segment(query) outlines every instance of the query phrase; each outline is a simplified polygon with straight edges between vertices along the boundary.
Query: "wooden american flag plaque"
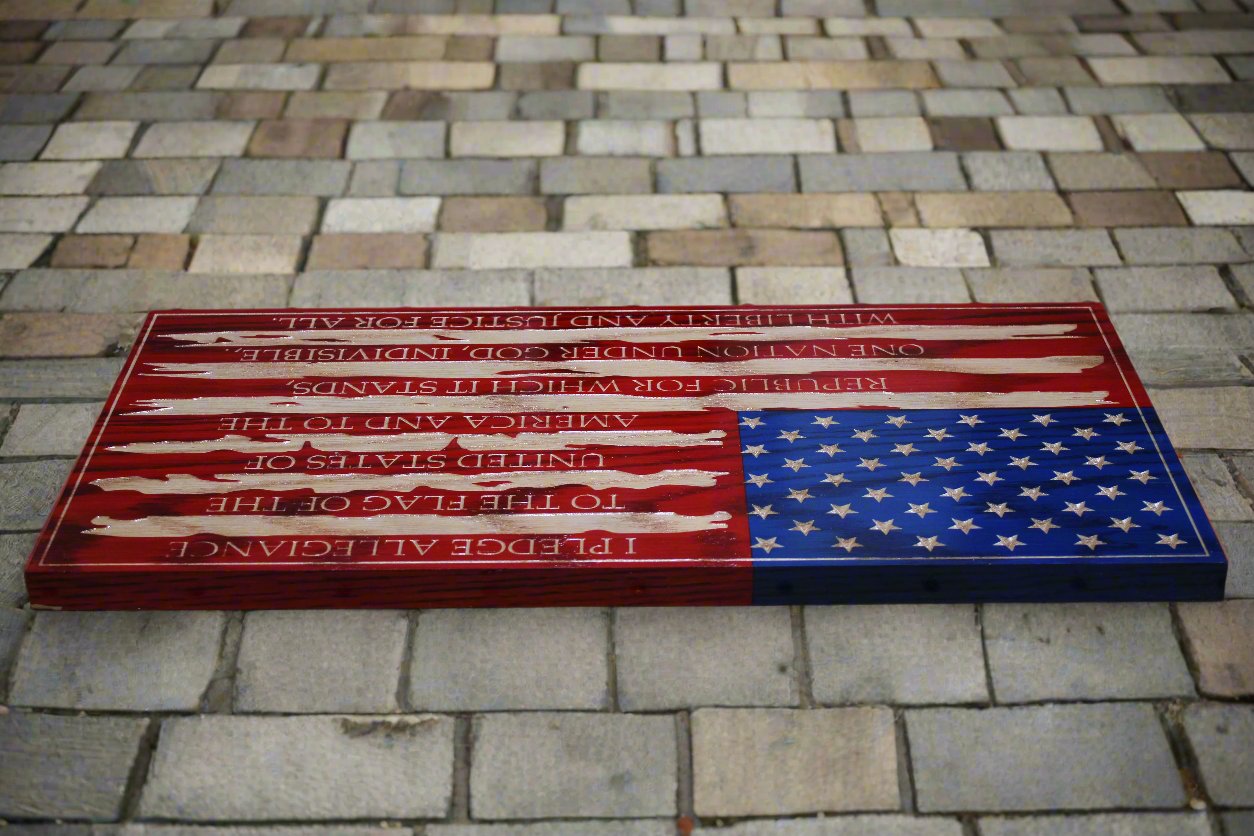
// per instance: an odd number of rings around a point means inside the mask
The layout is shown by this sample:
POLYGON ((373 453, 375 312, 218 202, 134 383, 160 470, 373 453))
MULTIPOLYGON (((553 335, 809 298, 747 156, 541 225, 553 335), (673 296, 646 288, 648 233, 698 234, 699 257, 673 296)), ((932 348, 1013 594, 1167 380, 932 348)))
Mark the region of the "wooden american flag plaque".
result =
POLYGON ((30 557, 26 577, 32 604, 66 608, 223 608, 710 604, 718 605, 885 601, 1208 599, 1222 596, 1226 565, 1220 545, 1100 304, 575 309, 162 311, 149 314, 118 382, 30 557))

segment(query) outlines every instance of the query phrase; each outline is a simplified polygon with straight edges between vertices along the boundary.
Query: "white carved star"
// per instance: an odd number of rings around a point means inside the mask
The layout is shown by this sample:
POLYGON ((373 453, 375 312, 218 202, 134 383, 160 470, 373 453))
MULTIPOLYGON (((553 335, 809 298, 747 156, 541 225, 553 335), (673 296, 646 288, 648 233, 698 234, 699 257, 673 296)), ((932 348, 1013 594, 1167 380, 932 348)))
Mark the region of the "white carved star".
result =
POLYGON ((1119 529, 1125 533, 1127 533, 1133 528, 1141 527, 1132 521, 1132 517, 1129 517, 1122 519, 1111 517, 1111 527, 1119 529))
POLYGON ((881 464, 879 458, 864 458, 860 457, 859 464, 855 467, 867 469, 870 473, 871 472, 886 465, 881 464))
POLYGON ((898 428, 902 428, 906 424, 911 423, 905 415, 899 415, 895 416, 889 416, 884 423, 890 424, 898 428))
POLYGON ((956 501, 960 501, 964 497, 969 495, 962 486, 954 488, 948 488, 944 489, 944 495, 956 501))
POLYGON ((839 486, 851 481, 843 473, 828 473, 822 481, 830 483, 834 486, 839 486))
POLYGON ((1116 426, 1120 426, 1130 420, 1120 413, 1110 414, 1105 414, 1104 422, 1112 424, 1116 426))
POLYGON ((752 418, 747 417, 742 420, 741 425, 751 428, 756 428, 762 425, 763 419, 754 417, 752 418))
POLYGON ((851 514, 855 515, 859 512, 852 510, 851 504, 845 504, 841 505, 831 504, 831 509, 827 514, 837 515, 843 519, 851 514))
POLYGON ((1042 452, 1049 452, 1055 455, 1059 455, 1060 453, 1069 449, 1060 442, 1055 442, 1051 443, 1044 443, 1042 447, 1042 452))
POLYGON ((752 547, 755 549, 761 549, 768 555, 772 550, 783 547, 779 544, 776 537, 768 538, 760 538, 755 538, 756 541, 752 547))
POLYGON ((978 424, 984 423, 977 414, 969 415, 964 415, 960 414, 960 418, 958 422, 973 428, 978 424))
POLYGON ((1124 492, 1120 491, 1116 485, 1107 487, 1099 486, 1098 491, 1098 495, 1103 496, 1113 501, 1119 496, 1125 495, 1124 492))
POLYGON ((1038 415, 1034 414, 1031 422, 1037 423, 1046 428, 1049 424, 1054 422, 1050 414, 1038 415))
POLYGON ((935 457, 935 462, 933 466, 942 468, 948 471, 958 466, 955 457, 949 457, 945 458, 939 457, 935 457))
POLYGON ((798 431, 793 430, 791 431, 781 431, 778 438, 782 440, 786 440, 792 443, 799 439, 805 437, 798 431))
POLYGON ((770 516, 779 513, 774 511, 772 505, 760 506, 755 504, 752 511, 748 512, 752 515, 758 516, 764 520, 770 516))
POLYGON ((1007 429, 1000 429, 999 437, 1007 438, 1013 441, 1025 435, 1022 431, 1017 428, 1007 429))
POLYGON ((1064 511, 1073 513, 1078 517, 1082 517, 1084 513, 1091 511, 1091 510, 1084 501, 1077 503, 1065 502, 1066 507, 1064 511))
POLYGON ((1148 469, 1143 471, 1130 471, 1131 475, 1127 478, 1138 481, 1142 484, 1146 484, 1151 480, 1155 479, 1148 469))
POLYGON ((1169 545, 1173 550, 1179 546, 1188 542, 1181 538, 1175 533, 1168 535, 1158 535, 1158 540, 1156 545, 1169 545))
POLYGON ((786 458, 783 467, 790 469, 795 473, 801 469, 810 467, 805 463, 803 458, 793 459, 786 458))
POLYGON ((821 416, 816 418, 812 423, 820 426, 825 429, 830 428, 833 424, 838 423, 830 416, 821 416))
POLYGON ((981 442, 979 443, 969 443, 967 450, 967 452, 974 452, 981 456, 989 452, 993 449, 987 443, 981 442))
POLYGON ((1047 533, 1058 526, 1052 522, 1052 518, 1038 519, 1032 518, 1033 522, 1030 528, 1041 530, 1043 533, 1047 533))
POLYGON ((907 513, 916 514, 921 520, 929 514, 937 513, 934 510, 930 509, 930 503, 917 504, 909 503, 910 508, 907 513))
POLYGON ((1086 457, 1086 465, 1094 467, 1100 470, 1104 467, 1110 464, 1105 456, 1100 456, 1096 457, 1086 457))
POLYGON ((787 498, 795 500, 802 504, 808 499, 813 498, 812 495, 808 489, 790 489, 787 498))
POLYGON ((1093 428, 1076 428, 1072 436, 1083 438, 1081 439, 1090 440, 1094 437, 1100 435, 1093 428))
POLYGON ((930 481, 925 478, 919 473, 907 473, 903 472, 899 481, 908 483, 912 486, 916 486, 921 482, 930 481))
POLYGON ((991 486, 1000 481, 1005 481, 1000 477, 999 477, 996 471, 985 472, 977 471, 979 475, 976 477, 975 481, 981 481, 986 483, 991 486))
POLYGON ((1011 553, 1017 547, 1025 545, 1019 538, 1018 535, 1013 535, 1008 537, 999 535, 997 537, 998 541, 996 545, 1007 548, 1011 553))
POLYGON ((907 443, 903 444, 896 444, 893 448, 893 452, 908 456, 917 451, 917 448, 911 443, 907 443))
POLYGON ((756 487, 761 488, 766 484, 772 484, 774 481, 769 479, 769 474, 750 474, 749 478, 746 481, 747 484, 752 484, 756 487))
POLYGON ((986 503, 986 507, 985 512, 996 514, 999 518, 1004 517, 1005 514, 1012 512, 1007 503, 986 503))
POLYGON ((1054 475, 1050 481, 1060 481, 1069 486, 1073 481, 1079 481, 1079 477, 1076 477, 1072 471, 1062 472, 1054 471, 1054 475))
POLYGON ((1029 457, 1012 457, 1010 461, 1010 465, 1018 467, 1024 471, 1035 464, 1029 457))
POLYGON ((764 445, 749 445, 742 451, 744 454, 751 455, 755 458, 767 452, 767 451, 764 445))
POLYGON ((890 498, 893 496, 887 489, 881 488, 879 489, 868 489, 862 498, 867 498, 874 499, 877 503, 882 501, 886 498, 890 498))
POLYGON ((794 525, 789 529, 792 531, 796 531, 806 536, 814 531, 818 530, 813 520, 803 522, 794 520, 794 525))
POLYGON ((1135 440, 1122 442, 1117 442, 1118 448, 1123 452, 1133 454, 1145 448, 1139 446, 1135 440))
POLYGON ((900 527, 895 526, 893 519, 883 521, 873 520, 873 524, 872 529, 886 535, 895 530, 901 530, 900 527))
POLYGON ((837 541, 834 547, 844 549, 848 554, 855 548, 862 547, 858 542, 856 537, 844 538, 837 537, 837 541))
POLYGON ((1158 516, 1167 511, 1173 510, 1162 501, 1151 503, 1143 500, 1144 508, 1141 510, 1153 513, 1158 516))
POLYGON ((965 534, 969 534, 972 530, 981 529, 981 527, 975 524, 973 517, 962 521, 955 518, 951 518, 954 524, 949 528, 953 530, 958 530, 965 534))
POLYGON ((915 547, 925 548, 929 553, 935 548, 945 546, 939 540, 939 536, 934 536, 926 537, 916 536, 917 541, 915 547))
POLYGON ((1019 496, 1029 498, 1036 502, 1041 497, 1047 495, 1039 486, 1035 487, 1022 487, 1019 496))
POLYGON ((944 428, 932 429, 927 430, 926 434, 935 440, 939 441, 943 440, 949 436, 948 430, 944 428))
POLYGON ((1099 546, 1106 545, 1104 541, 1100 540, 1097 535, 1079 535, 1075 544, 1086 547, 1093 551, 1099 546))
POLYGON ((852 437, 860 440, 864 442, 868 442, 872 439, 877 437, 871 428, 865 430, 855 431, 852 436, 852 437))
POLYGON ((820 452, 827 454, 829 457, 845 451, 837 444, 821 444, 818 448, 820 452))

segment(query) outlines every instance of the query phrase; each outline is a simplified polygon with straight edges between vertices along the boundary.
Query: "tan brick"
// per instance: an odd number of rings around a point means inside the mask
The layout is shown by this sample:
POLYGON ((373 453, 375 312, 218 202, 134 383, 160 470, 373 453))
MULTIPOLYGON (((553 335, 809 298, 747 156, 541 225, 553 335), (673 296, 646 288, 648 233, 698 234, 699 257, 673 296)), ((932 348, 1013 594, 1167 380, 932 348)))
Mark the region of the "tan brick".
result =
POLYGON ((555 15, 533 14, 505 14, 497 15, 475 14, 432 14, 408 16, 405 21, 405 31, 409 34, 483 35, 488 36, 515 35, 559 35, 562 17, 555 15))
POLYGON ((732 195, 728 198, 733 226, 755 228, 811 228, 826 229, 846 227, 879 227, 884 223, 875 197, 868 194, 844 193, 840 194, 754 194, 732 195))
POLYGON ((198 18, 211 17, 213 13, 213 0, 90 0, 79 12, 78 17, 86 19, 133 19, 158 18, 198 18))
POLYGON ((135 269, 164 270, 181 270, 186 262, 188 252, 190 248, 190 236, 181 234, 141 234, 138 238, 129 260, 128 267, 135 269))
POLYGON ((645 236, 649 262, 661 265, 732 266, 760 266, 773 265, 796 266, 843 265, 843 255, 839 240, 834 232, 735 229, 731 230, 693 230, 653 232, 645 236))
POLYGON ((366 62, 333 64, 328 67, 323 90, 380 90, 403 89, 439 90, 470 90, 491 88, 495 78, 496 66, 489 62, 366 62))
POLYGON ((537 231, 545 229, 547 214, 544 199, 527 197, 449 197, 444 199, 439 225, 440 231, 455 232, 488 232, 537 231))
POLYGON ((973 193, 920 193, 915 197, 923 225, 930 227, 1051 227, 1068 226, 1071 222, 1071 212, 1060 196, 1052 192, 977 192, 973 193))
POLYGON ((305 269, 309 271, 317 270, 399 269, 424 267, 426 263, 428 243, 425 235, 388 233, 384 234, 329 234, 314 236, 305 269))
POLYGON ((937 87, 938 83, 929 63, 920 61, 800 61, 792 62, 728 63, 729 86, 735 90, 856 89, 902 88, 915 89, 937 87))
POLYGON ((907 192, 883 192, 876 195, 880 204, 884 218, 890 227, 919 227, 919 218, 911 194, 907 192))
POLYGON ((134 327, 135 319, 133 315, 104 314, 34 313, 7 313, 0 317, 0 357, 91 357, 106 354, 123 342, 134 327))
POLYGON ((55 268, 115 268, 124 266, 135 240, 132 235, 67 235, 59 241, 51 257, 51 266, 55 268))
POLYGON ((283 119, 264 121, 258 124, 248 147, 248 155, 256 157, 307 158, 340 158, 348 125, 346 120, 324 119, 283 119))
POLYGON ((307 17, 272 17, 270 18, 252 18, 247 21, 241 32, 241 37, 248 38, 295 38, 305 33, 309 28, 311 19, 307 17))
POLYGON ((1077 192, 1068 196, 1075 213, 1077 226, 1109 227, 1172 226, 1187 225, 1187 220, 1173 193, 1169 191, 1135 191, 1077 192))
POLYGON ((293 40, 288 46, 285 60, 293 62, 316 62, 327 63, 396 61, 401 62, 434 60, 444 57, 447 39, 439 36, 414 36, 410 37, 364 38, 301 38, 293 40))
POLYGON ((1157 390, 1151 393, 1152 400, 1175 446, 1182 449, 1254 449, 1254 435, 1248 431, 1254 423, 1254 388, 1227 387, 1157 390))
POLYGON ((206 235, 200 237, 188 271, 194 273, 295 273, 301 252, 302 242, 301 236, 277 235, 206 235))
POLYGON ((371 120, 379 118, 387 101, 387 94, 383 92, 317 92, 294 92, 287 103, 285 116, 289 118, 333 118, 371 120))
POLYGON ((495 38, 480 36, 454 35, 448 38, 445 55, 445 59, 449 61, 492 61, 495 45, 495 38))
POLYGON ((222 120, 245 120, 277 118, 282 112, 288 94, 278 91, 236 91, 222 93, 215 110, 215 118, 222 120))
POLYGON ((1254 643, 1250 639, 1254 634, 1254 600, 1232 600, 1219 603, 1182 603, 1178 605, 1179 615, 1186 638, 1186 646, 1196 668, 1199 687, 1204 694, 1227 697, 1240 697, 1254 694, 1254 643))
POLYGON ((1241 185, 1241 178, 1229 162, 1227 156, 1219 152, 1187 152, 1174 152, 1146 153, 1139 155, 1140 161, 1155 179, 1160 187, 1170 189, 1212 189, 1241 185))

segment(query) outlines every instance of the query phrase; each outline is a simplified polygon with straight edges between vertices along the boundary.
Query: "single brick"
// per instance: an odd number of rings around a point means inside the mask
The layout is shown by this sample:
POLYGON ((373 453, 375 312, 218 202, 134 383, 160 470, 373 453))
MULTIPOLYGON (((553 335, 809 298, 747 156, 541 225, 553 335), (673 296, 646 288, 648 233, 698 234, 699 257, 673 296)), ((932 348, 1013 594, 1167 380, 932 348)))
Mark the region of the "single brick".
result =
POLYGON ((1214 189, 1241 185, 1241 177, 1229 162, 1227 156, 1218 152, 1158 152, 1138 155, 1140 162, 1155 180, 1160 187, 1168 189, 1214 189))
POLYGON ((1178 605, 1178 612, 1185 636, 1188 651, 1196 669, 1199 689, 1205 694, 1226 697, 1248 696, 1254 692, 1254 645, 1248 640, 1254 625, 1254 600, 1235 600, 1216 603, 1182 603, 1178 605))
MULTIPOLYGON (((201 73, 196 85, 197 89, 260 90, 312 90, 318 85, 321 68, 318 64, 255 64, 211 64, 201 73)), ((327 89, 332 89, 328 72, 327 89)))
POLYGON ((54 237, 50 235, 28 234, 8 234, 0 233, 0 269, 7 270, 18 270, 28 267, 41 257, 54 237))
POLYGON ((655 710, 710 704, 760 706, 797 704, 796 680, 793 671, 793 649, 789 614, 784 608, 719 608, 690 610, 659 608, 629 608, 617 610, 614 635, 617 664, 619 706, 626 711, 655 710))
POLYGON ((302 249, 302 237, 292 235, 204 235, 199 238, 196 249, 188 269, 189 273, 295 273, 302 249))
POLYGON ((853 135, 857 150, 866 153, 907 152, 930 151, 933 145, 928 123, 921 117, 914 116, 905 117, 859 118, 852 121, 853 135))
POLYGON ((589 90, 672 91, 715 90, 722 88, 722 66, 718 63, 685 62, 657 63, 589 63, 579 64, 577 79, 577 88, 589 90))
POLYGON ((52 126, 40 125, 0 125, 0 160, 13 161, 23 161, 35 159, 54 130, 52 126))
POLYGON ((850 227, 881 227, 883 223, 879 206, 872 194, 755 194, 733 195, 728 198, 732 221, 735 226, 753 228, 771 227, 824 229, 850 227))
POLYGON ((1007 818, 979 818, 979 828, 982 836, 1096 836, 1125 833, 1141 836, 1209 836, 1212 832, 1205 813, 1117 813, 1061 816, 1038 816, 1007 818))
POLYGON ((1155 406, 1175 445, 1182 449, 1203 448, 1254 450, 1254 440, 1247 431, 1254 416, 1254 390, 1237 387, 1217 387, 1171 390, 1155 390, 1152 395, 1155 406))
POLYGON ((995 254, 1003 265, 1048 266, 1117 265, 1121 261, 1105 230, 993 230, 990 234, 995 254))
POLYGON ((132 269, 145 270, 177 271, 183 269, 190 246, 190 236, 177 234, 139 234, 128 261, 128 267, 132 269))
POLYGON ((106 197, 98 199, 77 225, 77 231, 83 233, 179 233, 187 226, 197 205, 197 199, 193 197, 106 197))
MULTIPOLYGON (((197 195, 207 192, 221 163, 216 159, 155 159, 151 160, 113 160, 105 163, 87 191, 91 194, 117 196, 197 195)), ((246 161, 229 161, 236 166, 246 161)))
POLYGON ((321 225, 323 232, 358 233, 430 232, 434 230, 441 199, 431 198, 408 197, 404 198, 347 198, 333 199, 328 203, 321 225))
POLYGON ((658 184, 657 191, 665 193, 684 192, 706 193, 711 192, 744 193, 775 192, 796 192, 792 158, 785 156, 728 156, 662 160, 657 163, 658 184))
POLYGON ((132 155, 138 158, 201 157, 237 157, 243 155, 255 125, 251 122, 207 121, 190 121, 186 122, 160 122, 148 127, 132 155))
POLYGON ((470 783, 471 816, 476 819, 601 818, 627 818, 674 815, 676 811, 677 767, 676 729, 673 717, 622 714, 556 713, 482 715, 474 720, 470 783))
POLYGON ((962 155, 962 161, 971 179, 972 188, 979 191, 1010 192, 1042 190, 1051 191, 1056 188, 1041 154, 1033 152, 972 152, 962 155))
POLYGON ((517 233, 441 233, 435 237, 435 247, 432 263, 434 267, 481 269, 541 267, 598 267, 631 266, 633 258, 630 236, 625 232, 579 232, 557 233, 521 232, 517 233))
POLYGON ((897 259, 904 265, 930 267, 980 267, 989 265, 989 259, 982 239, 977 232, 967 229, 916 229, 894 228, 889 233, 897 259))
POLYGON ((671 122, 652 120, 613 120, 602 119, 579 122, 575 137, 575 149, 578 154, 591 156, 662 157, 674 155, 675 149, 675 129, 671 122))
POLYGON ((207 716, 166 719, 139 804, 142 817, 191 821, 439 818, 447 815, 452 791, 453 719, 427 715, 381 717, 357 716, 267 717, 207 716))
POLYGON ((1154 113, 1150 114, 1137 114, 1115 115, 1111 119, 1119 135, 1136 151, 1202 151, 1206 146, 1184 117, 1176 113, 1154 113))
POLYGON ((645 196, 591 196, 566 198, 563 209, 563 228, 574 230, 606 230, 625 229, 629 230, 696 229, 723 227, 727 225, 727 215, 721 195, 649 195, 645 196))
MULTIPOLYGON (((11 462, 0 464, 0 527, 11 530, 39 529, 68 475, 70 462, 63 460, 43 460, 39 461, 11 462)), ((38 374, 38 369, 32 364, 18 364, 5 370, 9 375, 7 392, 0 390, 0 397, 23 396, 22 383, 16 373, 20 370, 38 374)))
MULTIPOLYGON (((32 312, 28 313, 10 313, 0 318, 0 354, 7 357, 88 357, 106 354, 127 343, 138 326, 138 318, 129 315, 32 312)), ((80 444, 60 455, 74 455, 82 448, 80 444)))
POLYGON ((986 268, 964 270, 975 301, 989 303, 1098 301, 1088 270, 1080 268, 986 268))
MULTIPOLYGON (((1197 492, 1210 519, 1214 521, 1243 520, 1254 519, 1249 501, 1243 496, 1226 463, 1215 454, 1198 453, 1181 456, 1181 460, 1189 476, 1189 480, 1197 492)), ((1240 456, 1234 463, 1244 482, 1248 484, 1254 459, 1240 456)))
POLYGON ((0 198, 0 232, 64 232, 71 228, 87 206, 88 200, 82 197, 27 197, 23 198, 0 198))
MULTIPOLYGON (((309 119, 332 118, 362 120, 372 120, 380 118, 387 101, 387 94, 383 92, 337 92, 318 91, 291 93, 283 111, 284 117, 309 119)), ((371 39, 374 44, 383 43, 378 39, 371 39)), ((321 42, 335 45, 334 41, 328 40, 321 42)))
POLYGON ((1137 154, 1080 153, 1055 153, 1048 156, 1049 163, 1059 187, 1066 191, 1141 189, 1151 189, 1155 187, 1154 179, 1141 163, 1137 154))
POLYGON ((408 685, 411 704, 424 710, 480 711, 528 709, 600 709, 608 704, 605 617, 601 611, 590 609, 541 610, 519 609, 515 610, 434 610, 421 613, 414 639, 413 661, 408 685))
POLYGON ((52 254, 50 265, 55 268, 113 268, 125 266, 134 242, 134 237, 129 235, 66 235, 59 240, 52 254))
POLYGON ((998 128, 1007 147, 1016 150, 1081 151, 1101 151, 1104 145, 1093 122, 1089 117, 1071 116, 1004 116, 997 119, 998 128))
POLYGON ((118 122, 68 123, 59 126, 43 151, 40 159, 55 160, 70 160, 120 158, 125 156, 138 126, 135 122, 118 122))
POLYGON ((18 662, 11 697, 14 704, 61 708, 144 711, 196 710, 215 670, 225 616, 215 612, 172 612, 160 613, 114 612, 103 613, 40 612, 18 662))
POLYGON ((326 234, 313 236, 305 270, 349 270, 421 268, 425 265, 428 247, 426 237, 422 235, 397 233, 398 234, 326 234))
POLYGON ((263 160, 232 159, 223 161, 221 169, 213 184, 213 193, 218 194, 247 195, 294 195, 337 196, 343 193, 348 182, 352 164, 346 161, 304 160, 263 160))
POLYGON ((993 686, 999 703, 1057 700, 1143 699, 1193 696, 1192 681, 1173 632, 1170 612, 1165 604, 1070 604, 1036 605, 993 604, 984 606, 984 630, 993 686))
POLYGON ((770 305, 787 304, 809 304, 820 305, 853 303, 852 295, 844 269, 831 267, 773 267, 769 268, 741 267, 736 270, 737 299, 742 303, 770 305))
POLYGON ((832 121, 825 119, 702 119, 697 122, 703 155, 742 155, 798 153, 835 153, 836 139, 832 121))
POLYGON ((1139 190, 1135 191, 1090 191, 1073 193, 1068 197, 1075 213, 1077 226, 1096 227, 1177 226, 1189 223, 1172 192, 1139 190))
POLYGON ((537 165, 535 160, 486 160, 406 161, 402 167, 399 190, 401 194, 450 195, 530 194, 535 192, 537 165))
POLYGON ((538 305, 595 306, 652 305, 669 306, 698 304, 730 304, 732 300, 728 270, 685 266, 668 268, 611 269, 542 269, 535 272, 535 296, 533 303, 538 305))
MULTIPOLYGON (((86 358, 82 359, 30 359, 13 362, 0 362, 0 398, 52 398, 69 397, 102 398, 107 396, 122 368, 122 358, 86 358)), ((0 467, 0 518, 8 517, 4 527, 14 529, 38 529, 41 525, 43 516, 69 472, 59 461, 15 469, 6 475, 0 467), (32 513, 29 501, 19 495, 10 506, 3 497, 11 481, 18 481, 30 495, 36 495, 36 507, 41 510, 32 513), (47 479, 43 487, 27 485, 32 475, 36 480, 47 479)))
POLYGON ((1202 703, 1192 705, 1185 709, 1183 723, 1200 767, 1202 779, 1213 801, 1222 806, 1247 806, 1254 803, 1254 706, 1227 704, 1202 703))
MULTIPOLYGON (((21 406, 17 416, 5 435, 0 455, 9 456, 77 456, 93 426, 102 406, 100 402, 56 404, 26 404, 21 406)), ((63 316, 58 318, 62 326, 69 324, 63 316)))
POLYGON ((972 607, 963 605, 933 606, 806 607, 805 616, 814 698, 823 705, 880 703, 909 704, 981 702, 988 700, 979 625, 972 607))
POLYGON ((815 710, 702 708, 692 714, 692 747, 695 812, 702 816, 749 816, 871 810, 889 811, 899 809, 896 742, 891 710, 880 708, 819 709, 815 710), (826 776, 822 781, 812 780, 816 774, 826 776))
POLYGON ((187 232, 194 233, 303 235, 312 232, 319 212, 319 201, 314 197, 242 196, 221 196, 213 195, 200 200, 187 226, 187 232))
POLYGON ((443 231, 456 232, 487 232, 536 231, 545 229, 547 212, 543 199, 528 197, 448 197, 443 200, 438 227, 443 231))
POLYGON ((296 280, 292 295, 292 306, 344 308, 369 302, 381 306, 441 306, 456 307, 497 305, 526 306, 529 300, 530 274, 521 270, 486 271, 354 270, 349 272, 322 272, 301 274, 296 280))
POLYGON ((625 820, 603 821, 582 820, 577 822, 550 821, 530 824, 429 824, 424 832, 430 836, 673 836, 674 827, 671 822, 660 820, 625 820))
POLYGON ((1254 225, 1254 200, 1249 192, 1238 190, 1205 190, 1203 191, 1184 191, 1176 193, 1194 225, 1254 225))
POLYGON ((293 158, 338 158, 342 156, 344 140, 348 127, 347 121, 340 119, 289 119, 259 121, 248 146, 247 153, 252 157, 293 158))
POLYGON ((732 90, 869 89, 920 89, 938 86, 936 78, 927 62, 921 61, 791 61, 777 62, 728 63, 728 85, 732 90))
POLYGON ((1234 308, 1238 305, 1216 268, 1204 265, 1189 265, 1169 268, 1159 267, 1105 268, 1096 270, 1097 282, 1102 291, 1106 306, 1111 312, 1166 310, 1204 310, 1234 308))
POLYGON ((120 815, 126 787, 148 720, 143 718, 54 716, 11 711, 0 715, 0 815, 9 818, 67 818, 112 821, 120 815))
POLYGON ((10 163, 0 168, 0 194, 11 195, 68 195, 85 193, 92 179, 101 168, 101 163, 94 161, 79 162, 56 162, 10 163))
POLYGON ((512 122, 483 121, 479 122, 456 122, 451 126, 450 141, 450 154, 456 157, 531 157, 560 156, 563 152, 565 141, 565 123, 552 121, 512 122))
POLYGON ((540 160, 540 193, 545 194, 631 194, 652 192, 651 162, 645 159, 601 158, 582 158, 560 157, 540 160))
POLYGON ((1143 84, 1178 84, 1227 83, 1230 79, 1215 57, 1192 56, 1170 57, 1147 56, 1119 57, 1095 57, 1088 59, 1089 66, 1101 84, 1108 85, 1143 84))
POLYGON ((792 266, 843 265, 843 255, 838 237, 829 231, 756 230, 730 229, 731 230, 665 231, 648 233, 645 237, 646 251, 651 262, 662 265, 745 266, 783 265, 792 266))
POLYGON ((26 601, 26 590, 23 576, 24 566, 34 547, 36 532, 26 533, 0 534, 0 606, 11 608, 21 607, 26 601))
POLYGON ((1071 223, 1071 214, 1062 198, 1052 192, 1019 192, 1002 191, 971 193, 920 193, 914 197, 922 222, 928 227, 1051 227, 1066 226, 1071 223))
POLYGON ((352 126, 348 141, 346 157, 353 159, 427 158, 444 156, 445 126, 442 122, 356 122, 352 126))
POLYGON ((877 154, 804 155, 798 157, 802 189, 806 192, 927 191, 961 191, 966 189, 966 183, 958 164, 958 155, 946 152, 904 152, 889 155, 877 154))
POLYGON ((967 810, 996 811, 1126 808, 1177 808, 1185 802, 1183 789, 1167 739, 1152 706, 1145 704, 1092 704, 986 709, 923 709, 906 712, 914 779, 920 812, 947 812, 967 810), (1059 770, 1058 763, 1069 763, 1069 769, 1059 770))

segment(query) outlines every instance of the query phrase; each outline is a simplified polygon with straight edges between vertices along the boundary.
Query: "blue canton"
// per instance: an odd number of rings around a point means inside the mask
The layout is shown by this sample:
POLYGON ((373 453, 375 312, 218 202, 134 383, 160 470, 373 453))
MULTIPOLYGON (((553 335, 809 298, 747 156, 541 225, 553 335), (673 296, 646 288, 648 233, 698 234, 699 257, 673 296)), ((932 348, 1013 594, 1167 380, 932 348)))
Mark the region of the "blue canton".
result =
POLYGON ((752 553, 756 559, 885 558, 1162 557, 1203 555, 1199 533, 1146 425, 1136 409, 995 410, 965 412, 944 410, 799 412, 791 411, 746 412, 739 415, 752 553))

